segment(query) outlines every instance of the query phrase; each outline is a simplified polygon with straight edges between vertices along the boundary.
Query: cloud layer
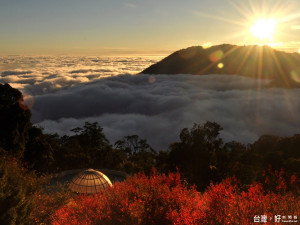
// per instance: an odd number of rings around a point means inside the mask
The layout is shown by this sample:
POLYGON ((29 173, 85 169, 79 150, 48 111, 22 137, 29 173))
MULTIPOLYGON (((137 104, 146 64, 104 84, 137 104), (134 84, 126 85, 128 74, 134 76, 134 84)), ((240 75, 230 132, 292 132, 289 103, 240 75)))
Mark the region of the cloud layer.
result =
POLYGON ((180 130, 186 127, 190 127, 195 123, 202 123, 206 121, 217 121, 224 129, 221 135, 225 141, 235 140, 245 143, 253 142, 262 134, 290 135, 299 132, 300 120, 298 113, 300 109, 300 89, 265 88, 268 81, 259 82, 251 79, 235 76, 214 75, 204 76, 182 75, 138 75, 134 76, 128 75, 121 75, 104 79, 82 86, 72 88, 55 93, 48 94, 36 97, 33 109, 33 121, 46 128, 46 132, 57 132, 62 135, 72 128, 83 125, 85 121, 99 122, 108 138, 113 142, 126 135, 137 134, 146 139, 156 149, 166 149, 169 144, 177 140, 180 130))
POLYGON ((137 73, 158 60, 154 58, 111 58, 89 57, 30 57, 12 56, 0 58, 0 82, 9 82, 12 86, 20 89, 24 92, 33 96, 32 119, 34 123, 44 127, 46 132, 64 134, 70 134, 70 129, 83 125, 85 121, 98 122, 104 129, 104 133, 112 143, 126 135, 138 134, 142 138, 146 138, 151 145, 157 150, 166 149, 169 144, 177 140, 181 128, 192 127, 193 123, 202 123, 206 121, 217 121, 224 129, 221 135, 225 141, 235 140, 250 144, 263 134, 272 134, 285 136, 299 133, 300 121, 300 89, 267 88, 268 81, 260 81, 237 76, 215 75, 202 76, 184 75, 128 75, 137 73))
POLYGON ((39 95, 51 92, 55 92, 59 90, 107 77, 114 76, 120 74, 136 74, 146 67, 157 61, 158 57, 91 57, 73 57, 69 56, 53 57, 49 56, 45 57, 35 57, 11 56, 9 57, 0 57, 0 82, 10 83, 13 87, 17 88, 30 95, 39 95))

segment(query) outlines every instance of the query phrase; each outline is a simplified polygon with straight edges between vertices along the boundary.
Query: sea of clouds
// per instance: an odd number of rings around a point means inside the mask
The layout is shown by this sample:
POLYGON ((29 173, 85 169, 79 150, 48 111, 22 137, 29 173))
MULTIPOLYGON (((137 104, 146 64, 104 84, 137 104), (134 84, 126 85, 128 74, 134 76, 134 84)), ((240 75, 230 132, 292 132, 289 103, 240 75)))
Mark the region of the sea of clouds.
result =
POLYGON ((33 96, 32 121, 36 124, 45 128, 46 132, 62 134, 71 134, 70 129, 83 125, 86 121, 97 122, 104 128, 104 132, 112 144, 123 136, 137 134, 148 141, 156 150, 167 149, 169 144, 177 141, 181 129, 187 127, 191 128, 194 123, 203 123, 207 121, 214 121, 220 124, 224 129, 221 133, 221 137, 226 141, 236 140, 245 143, 251 143, 264 134, 287 136, 299 133, 300 121, 300 89, 268 88, 269 81, 261 81, 237 76, 215 75, 196 76, 192 75, 134 75, 159 59, 153 58, 106 58, 84 57, 33 57, 28 65, 26 63, 30 58, 10 57, 15 64, 7 63, 0 70, 0 82, 8 82, 12 85, 33 96), (22 59, 27 66, 19 66, 22 59), (12 68, 7 69, 11 64, 12 68))
POLYGON ((34 95, 40 95, 71 87, 103 78, 113 76, 120 74, 135 74, 140 72, 141 68, 148 67, 162 57, 106 57, 84 56, 59 56, 61 57, 51 56, 28 57, 24 56, 8 56, 6 57, 0 57, 0 83, 10 83, 13 87, 18 89, 27 94, 34 95))

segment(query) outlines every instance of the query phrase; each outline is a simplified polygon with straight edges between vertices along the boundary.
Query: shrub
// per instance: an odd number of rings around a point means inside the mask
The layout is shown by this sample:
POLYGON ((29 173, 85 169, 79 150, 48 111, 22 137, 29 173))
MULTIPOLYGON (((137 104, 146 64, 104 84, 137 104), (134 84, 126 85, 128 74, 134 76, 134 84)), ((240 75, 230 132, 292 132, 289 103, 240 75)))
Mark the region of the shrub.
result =
POLYGON ((238 183, 235 179, 227 178, 220 183, 215 185, 211 185, 207 191, 202 195, 202 200, 206 202, 208 210, 206 212, 205 220, 202 221, 202 224, 242 224, 253 224, 255 215, 265 215, 269 218, 272 217, 274 221, 274 215, 297 215, 300 211, 300 198, 291 192, 286 192, 276 193, 270 190, 264 190, 263 185, 260 183, 252 184, 247 191, 240 191, 238 183))
POLYGON ((62 186, 56 186, 56 188, 51 188, 45 189, 35 193, 33 201, 34 207, 32 213, 32 223, 37 224, 51 224, 51 223, 53 219, 53 214, 61 207, 65 205, 69 204, 73 202, 72 197, 74 197, 74 194, 69 191, 65 186, 61 185, 62 186))
MULTIPOLYGON (((224 224, 253 224, 255 215, 266 215, 268 219, 277 215, 297 215, 300 211, 300 195, 284 188, 279 191, 276 189, 273 191, 264 187, 263 183, 254 183, 247 188, 242 190, 239 182, 234 178, 227 178, 217 184, 211 184, 203 194, 196 191, 195 187, 188 188, 181 180, 179 173, 172 173, 167 176, 157 174, 155 171, 150 177, 140 174, 129 178, 122 183, 115 183, 114 186, 94 195, 79 195, 64 205, 55 206, 56 211, 52 210, 50 222, 55 225, 66 224, 95 224, 99 225, 104 224, 110 225, 127 224, 147 224, 145 225, 158 224, 164 225, 173 224, 209 224, 213 225, 224 224)), ((293 175, 292 182, 296 183, 297 178, 293 175)), ((282 187, 282 183, 278 183, 278 186, 282 187)), ((283 173, 276 173, 279 175, 283 173)))
POLYGON ((0 224, 13 225, 30 224, 30 220, 33 206, 33 198, 34 194, 40 186, 39 180, 33 172, 29 172, 26 168, 23 167, 17 159, 9 156, 1 156, 0 159, 0 224))
POLYGON ((200 209, 201 205, 200 195, 193 187, 189 189, 181 183, 179 173, 164 175, 159 175, 154 172, 150 177, 140 174, 133 177, 129 178, 123 183, 117 183, 112 187, 101 193, 94 195, 81 195, 74 200, 73 204, 66 205, 58 210, 55 215, 56 217, 52 224, 110 224, 114 225, 121 224, 195 224, 200 219, 201 215, 200 209))

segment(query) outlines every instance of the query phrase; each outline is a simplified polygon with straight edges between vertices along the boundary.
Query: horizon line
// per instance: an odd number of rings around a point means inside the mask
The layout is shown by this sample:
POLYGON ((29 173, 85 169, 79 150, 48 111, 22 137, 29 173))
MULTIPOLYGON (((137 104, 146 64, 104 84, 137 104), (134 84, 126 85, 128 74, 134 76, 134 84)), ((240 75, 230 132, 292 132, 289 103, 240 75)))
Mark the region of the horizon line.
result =
MULTIPOLYGON (((24 56, 97 56, 106 57, 104 56, 111 57, 126 57, 126 56, 130 57, 147 56, 152 57, 169 55, 179 50, 186 49, 186 48, 199 46, 200 48, 208 44, 203 42, 203 44, 180 47, 176 49, 172 49, 156 50, 152 51, 148 50, 126 49, 127 48, 119 49, 111 49, 107 48, 105 49, 80 51, 68 50, 64 50, 42 51, 40 52, 36 51, 23 53, 23 51, 19 52, 12 51, 8 51, 8 53, 0 53, 0 57, 24 56)), ((239 46, 268 46, 275 50, 285 51, 291 53, 300 53, 300 48, 284 46, 271 46, 267 44, 251 44, 241 43, 237 44, 225 43, 218 43, 214 44, 210 43, 209 46, 204 47, 207 48, 224 44, 234 45, 239 46)))

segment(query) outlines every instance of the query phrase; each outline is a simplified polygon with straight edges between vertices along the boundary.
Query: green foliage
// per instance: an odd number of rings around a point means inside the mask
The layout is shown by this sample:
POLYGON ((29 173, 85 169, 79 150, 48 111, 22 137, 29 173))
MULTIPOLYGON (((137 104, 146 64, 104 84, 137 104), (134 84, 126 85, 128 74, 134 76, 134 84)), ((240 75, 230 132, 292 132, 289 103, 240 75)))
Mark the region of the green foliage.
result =
POLYGON ((6 156, 1 156, 0 159, 0 224, 7 225, 13 225, 30 224, 31 214, 33 206, 33 198, 36 191, 41 188, 42 183, 33 172, 28 172, 25 168, 21 166, 17 159, 12 157, 6 156))

